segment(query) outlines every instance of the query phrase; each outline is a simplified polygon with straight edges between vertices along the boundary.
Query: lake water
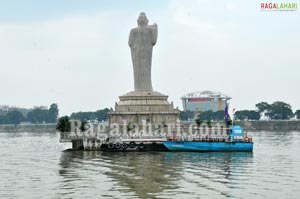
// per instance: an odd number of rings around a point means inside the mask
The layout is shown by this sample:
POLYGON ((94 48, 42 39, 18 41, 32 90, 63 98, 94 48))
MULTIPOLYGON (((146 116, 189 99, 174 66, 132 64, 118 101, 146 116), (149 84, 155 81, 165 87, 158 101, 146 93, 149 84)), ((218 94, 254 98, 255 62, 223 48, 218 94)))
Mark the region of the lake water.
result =
POLYGON ((263 132, 259 133, 250 133, 254 138, 254 153, 194 153, 172 152, 142 153, 135 152, 127 153, 78 152, 61 152, 71 146, 58 143, 59 136, 55 133, 0 133, 0 198, 103 198, 107 197, 114 198, 226 198, 300 198, 300 132, 277 133, 273 132, 263 132))

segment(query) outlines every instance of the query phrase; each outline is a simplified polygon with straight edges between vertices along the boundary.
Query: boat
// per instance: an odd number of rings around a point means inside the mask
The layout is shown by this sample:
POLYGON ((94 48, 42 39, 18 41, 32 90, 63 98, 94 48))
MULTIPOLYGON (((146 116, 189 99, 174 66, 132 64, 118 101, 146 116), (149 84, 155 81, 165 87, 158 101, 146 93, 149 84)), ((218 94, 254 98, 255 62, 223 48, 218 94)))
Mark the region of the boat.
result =
POLYGON ((109 140, 109 141, 101 145, 101 150, 113 152, 122 151, 177 151, 212 152, 249 152, 253 151, 253 144, 252 137, 247 136, 244 131, 242 127, 238 126, 234 126, 230 128, 229 127, 226 136, 221 137, 217 137, 209 136, 195 138, 174 136, 171 138, 142 138, 113 140, 109 140))
POLYGON ((171 139, 162 142, 165 147, 170 151, 183 151, 206 152, 215 152, 219 151, 226 152, 252 152, 254 144, 251 137, 247 136, 244 132, 243 128, 239 126, 232 126, 228 132, 228 136, 224 138, 216 138, 208 137, 189 140, 180 139, 180 138, 171 139))

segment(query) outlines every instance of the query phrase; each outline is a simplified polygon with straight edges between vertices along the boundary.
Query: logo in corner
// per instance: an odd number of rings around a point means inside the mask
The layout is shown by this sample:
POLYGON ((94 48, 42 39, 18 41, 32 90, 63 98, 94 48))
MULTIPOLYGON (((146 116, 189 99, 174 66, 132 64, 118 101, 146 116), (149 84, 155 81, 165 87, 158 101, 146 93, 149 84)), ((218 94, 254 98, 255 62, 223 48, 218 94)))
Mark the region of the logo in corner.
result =
POLYGON ((286 3, 281 2, 283 3, 266 2, 262 2, 260 5, 260 10, 263 11, 297 11, 297 3, 290 3, 284 2, 286 3))

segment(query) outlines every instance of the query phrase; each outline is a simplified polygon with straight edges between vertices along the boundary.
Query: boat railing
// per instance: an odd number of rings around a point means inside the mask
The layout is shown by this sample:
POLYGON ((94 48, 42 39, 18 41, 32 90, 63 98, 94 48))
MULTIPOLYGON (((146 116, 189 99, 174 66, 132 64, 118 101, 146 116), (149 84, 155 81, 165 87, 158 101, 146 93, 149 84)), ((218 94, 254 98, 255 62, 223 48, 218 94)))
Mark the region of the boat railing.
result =
MULTIPOLYGON (((177 136, 167 137, 167 140, 170 141, 190 141, 207 142, 231 142, 230 137, 229 135, 225 136, 208 136, 202 137, 182 136, 177 136)), ((236 142, 252 142, 252 137, 250 136, 245 136, 243 137, 239 138, 235 138, 231 141, 236 142)))
POLYGON ((167 140, 172 141, 201 141, 205 142, 214 141, 220 142, 224 141, 229 140, 229 136, 199 136, 196 137, 192 136, 175 136, 171 137, 167 137, 167 140))

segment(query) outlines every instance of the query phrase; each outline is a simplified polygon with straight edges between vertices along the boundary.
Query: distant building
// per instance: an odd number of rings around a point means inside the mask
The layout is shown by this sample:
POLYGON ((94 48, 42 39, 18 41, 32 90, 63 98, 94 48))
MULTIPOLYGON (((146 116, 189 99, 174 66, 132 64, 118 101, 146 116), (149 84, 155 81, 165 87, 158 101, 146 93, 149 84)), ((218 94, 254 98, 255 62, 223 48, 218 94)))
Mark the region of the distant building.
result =
POLYGON ((38 109, 47 110, 49 108, 46 106, 34 106, 34 109, 38 109))
POLYGON ((215 111, 224 110, 226 106, 226 105, 231 98, 227 95, 223 94, 219 92, 207 91, 203 91, 201 92, 188 93, 182 97, 183 109, 185 111, 189 110, 190 111, 198 112, 202 112, 211 110, 215 112, 215 111))

